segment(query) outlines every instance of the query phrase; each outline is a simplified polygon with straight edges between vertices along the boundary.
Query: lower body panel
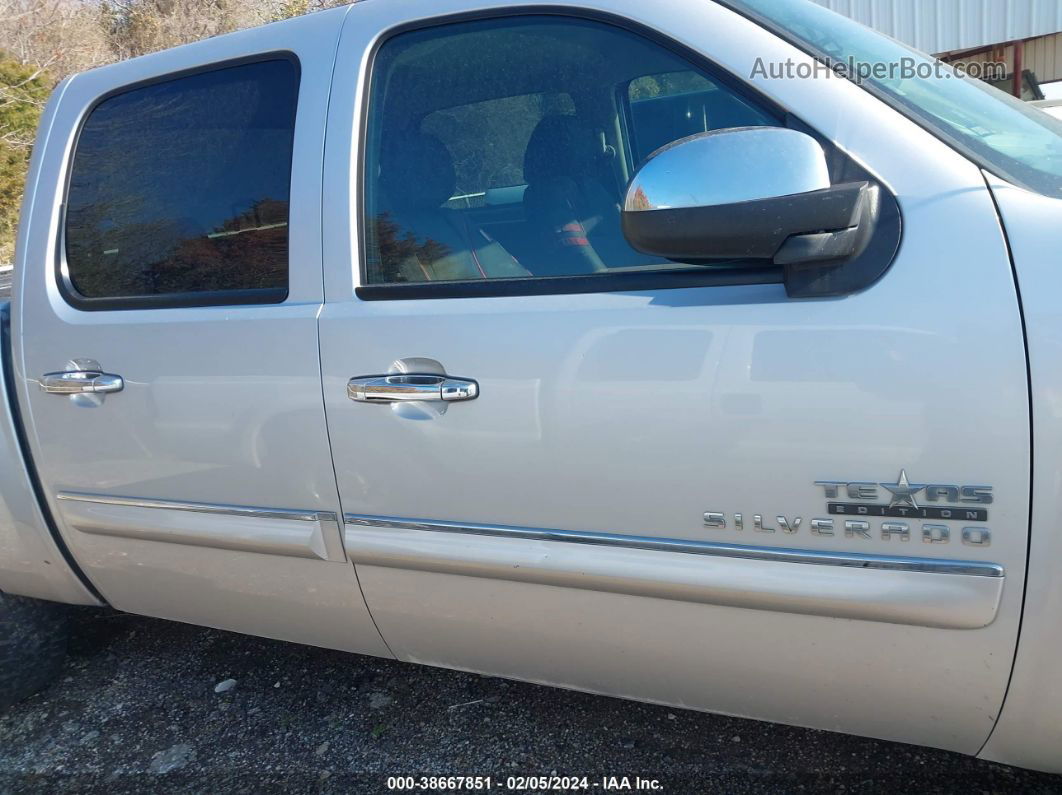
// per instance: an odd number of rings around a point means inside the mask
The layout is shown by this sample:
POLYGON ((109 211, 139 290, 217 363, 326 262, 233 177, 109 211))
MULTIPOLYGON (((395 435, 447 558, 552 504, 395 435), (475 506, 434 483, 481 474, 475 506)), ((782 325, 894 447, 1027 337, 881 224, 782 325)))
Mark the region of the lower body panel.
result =
POLYGON ((977 667, 954 664, 994 645, 1001 628, 992 624, 1006 583, 999 566, 959 561, 933 561, 956 566, 953 570, 919 571, 923 558, 881 558, 882 568, 758 559, 742 548, 695 553, 485 535, 482 527, 460 532, 395 527, 393 521, 347 516, 346 543, 377 624, 400 659, 651 702, 934 746, 974 754, 991 730, 1010 661, 990 657, 977 667), (919 649, 919 654, 899 655, 897 649, 919 649))

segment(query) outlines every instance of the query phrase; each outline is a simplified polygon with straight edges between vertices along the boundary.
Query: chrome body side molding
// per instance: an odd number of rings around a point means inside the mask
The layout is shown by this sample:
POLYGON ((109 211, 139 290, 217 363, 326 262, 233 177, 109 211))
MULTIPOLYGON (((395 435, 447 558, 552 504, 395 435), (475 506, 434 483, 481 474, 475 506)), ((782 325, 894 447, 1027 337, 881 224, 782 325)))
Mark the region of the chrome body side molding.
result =
POLYGON ((483 535, 500 537, 587 544, 767 561, 849 567, 864 569, 877 569, 992 577, 1004 577, 1004 567, 994 563, 927 558, 872 555, 730 544, 679 539, 592 532, 403 519, 345 514, 344 519, 347 525, 483 535))
POLYGON ((148 508, 154 508, 264 518, 274 518, 307 521, 317 521, 321 513, 326 513, 334 519, 336 515, 330 512, 319 512, 231 505, 120 497, 66 492, 57 494, 57 500, 148 508))
POLYGON ((83 533, 265 554, 336 561, 346 561, 338 519, 334 512, 283 509, 136 498, 68 492, 56 494, 61 515, 71 527, 83 533))
POLYGON ((346 514, 346 552, 356 564, 526 582, 745 608, 968 630, 985 626, 994 621, 1005 582, 1004 569, 997 564, 968 561, 897 557, 748 546, 603 533, 429 521, 346 514))

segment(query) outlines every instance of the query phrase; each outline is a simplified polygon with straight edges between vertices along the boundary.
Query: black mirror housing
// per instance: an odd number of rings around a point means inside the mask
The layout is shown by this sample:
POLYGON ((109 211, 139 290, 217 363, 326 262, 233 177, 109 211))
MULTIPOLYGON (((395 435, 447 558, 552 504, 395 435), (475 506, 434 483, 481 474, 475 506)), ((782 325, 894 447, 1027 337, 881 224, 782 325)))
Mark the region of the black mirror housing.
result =
POLYGON ((829 260, 844 260, 857 255, 866 244, 873 224, 877 187, 865 181, 848 183, 806 193, 703 207, 688 207, 624 212, 622 218, 623 231, 631 246, 642 252, 678 261, 702 263, 724 260, 767 260, 779 265, 792 265, 829 260))
POLYGON ((846 295, 868 287, 887 270, 899 246, 902 222, 895 197, 854 163, 837 169, 838 184, 832 184, 823 146, 815 137, 792 127, 734 128, 702 133, 671 143, 651 154, 629 183, 623 206, 622 227, 629 244, 637 250, 685 264, 726 264, 739 273, 742 268, 776 268, 789 296, 803 298, 846 295))

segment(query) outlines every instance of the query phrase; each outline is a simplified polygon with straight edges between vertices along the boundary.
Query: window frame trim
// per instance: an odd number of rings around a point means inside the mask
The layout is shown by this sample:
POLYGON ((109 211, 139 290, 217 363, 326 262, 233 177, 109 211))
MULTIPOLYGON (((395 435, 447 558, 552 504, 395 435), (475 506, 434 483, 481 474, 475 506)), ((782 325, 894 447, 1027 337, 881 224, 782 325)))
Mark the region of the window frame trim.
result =
POLYGON ((59 213, 54 275, 58 292, 68 305, 79 311, 99 311, 281 304, 287 300, 290 290, 291 259, 290 254, 290 192, 293 168, 299 105, 302 88, 302 65, 296 53, 286 48, 205 63, 157 75, 111 88, 94 98, 81 112, 65 164, 59 213), (83 131, 93 112, 103 103, 110 99, 132 91, 201 74, 269 61, 288 61, 294 68, 295 88, 291 142, 291 161, 288 175, 289 197, 288 219, 289 243, 285 286, 281 288, 249 288, 226 290, 192 291, 135 296, 87 297, 78 291, 70 277, 66 251, 68 197, 77 153, 83 131))
POLYGON ((374 77, 380 50, 394 38, 406 33, 474 21, 529 17, 554 17, 601 23, 639 36, 667 50, 697 69, 704 71, 720 84, 776 117, 780 126, 787 126, 791 117, 808 127, 798 115, 699 52, 648 26, 613 13, 584 7, 515 5, 510 7, 470 10, 399 23, 384 30, 376 38, 369 51, 360 85, 362 92, 356 154, 359 164, 353 207, 357 225, 355 246, 358 259, 359 283, 354 290, 355 296, 362 301, 404 300, 601 293, 701 287, 784 284, 784 266, 760 265, 681 266, 677 263, 675 269, 618 272, 551 277, 538 277, 372 284, 368 283, 366 173, 374 77))
POLYGON ((585 294, 612 292, 636 292, 648 290, 730 286, 748 286, 784 283, 783 268, 779 266, 732 267, 721 266, 703 266, 703 270, 692 268, 629 270, 612 273, 578 274, 563 276, 492 278, 469 280, 434 281, 364 285, 356 289, 358 299, 368 301, 503 297, 585 294))

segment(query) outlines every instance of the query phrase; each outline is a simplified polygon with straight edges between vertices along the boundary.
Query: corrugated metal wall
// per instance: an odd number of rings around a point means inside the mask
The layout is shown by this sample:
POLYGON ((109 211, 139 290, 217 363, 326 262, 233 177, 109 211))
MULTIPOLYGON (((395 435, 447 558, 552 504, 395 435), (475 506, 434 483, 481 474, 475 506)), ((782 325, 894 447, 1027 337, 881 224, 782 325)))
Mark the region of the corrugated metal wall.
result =
POLYGON ((1025 68, 1034 72, 1041 83, 1053 82, 1062 79, 1062 33, 1030 41, 1026 44, 1025 53, 1025 68))
POLYGON ((819 3, 926 52, 939 54, 1050 34, 1062 31, 1062 0, 814 0, 819 3))
MULTIPOLYGON (((1062 33, 1026 41, 1024 53, 1024 68, 1033 72, 1040 83, 1045 83, 1062 80, 1062 33)), ((996 51, 988 52, 961 59, 957 63, 1002 61, 1007 64, 1013 64, 1013 46, 1006 46, 996 51)))

